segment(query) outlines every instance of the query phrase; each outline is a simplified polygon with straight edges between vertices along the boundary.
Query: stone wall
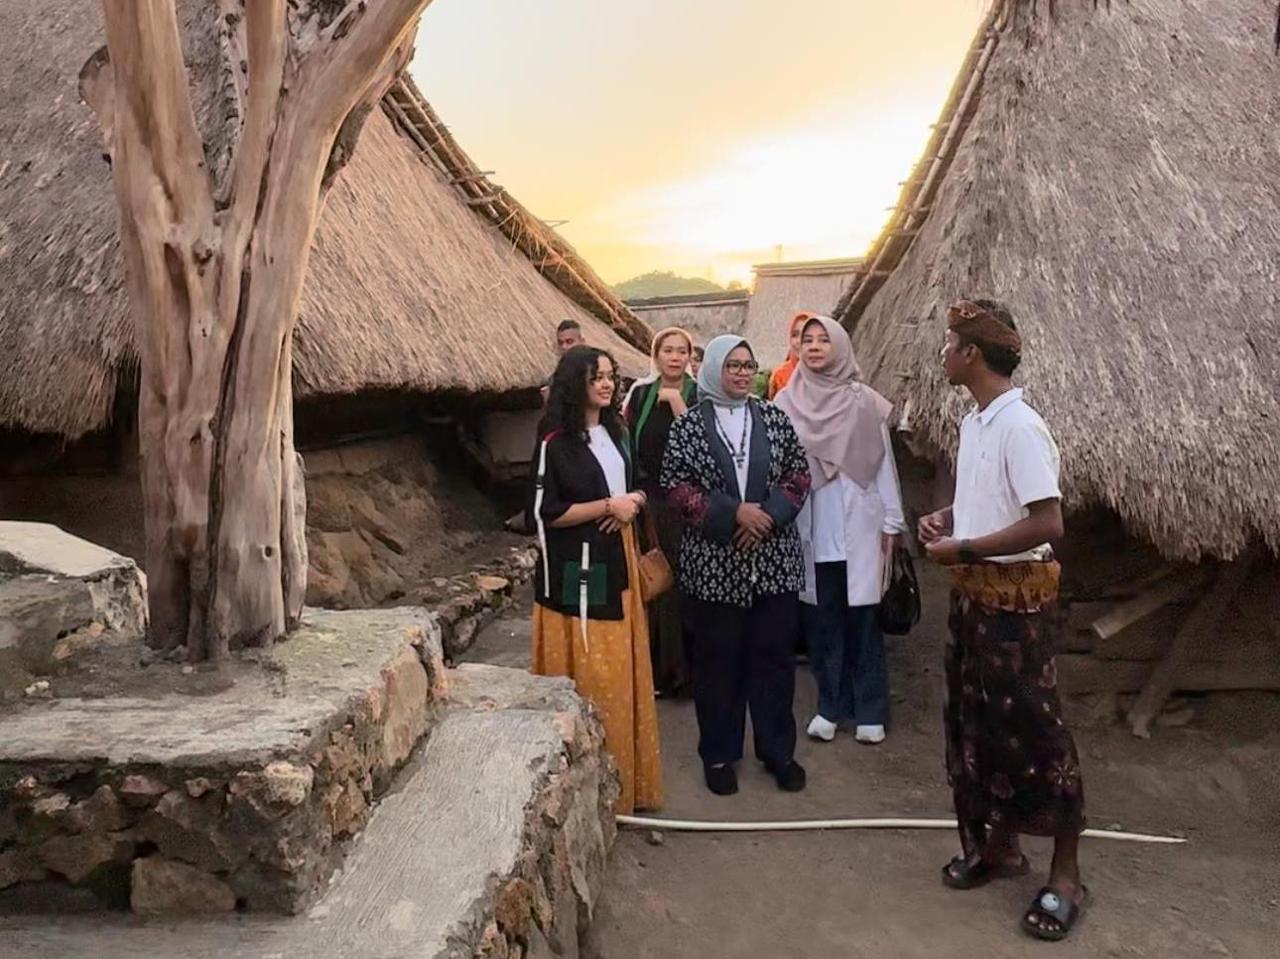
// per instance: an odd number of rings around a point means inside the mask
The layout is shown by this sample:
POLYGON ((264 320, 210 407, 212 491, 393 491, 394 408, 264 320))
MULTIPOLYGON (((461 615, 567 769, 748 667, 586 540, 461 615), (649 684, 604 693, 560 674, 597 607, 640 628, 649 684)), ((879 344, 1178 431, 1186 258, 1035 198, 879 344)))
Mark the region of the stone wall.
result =
POLYGON ((341 613, 307 610, 303 627, 259 662, 232 662, 222 667, 220 691, 199 697, 170 692, 172 678, 192 668, 161 662, 148 667, 146 681, 158 693, 98 699, 70 698, 28 703, 0 717, 0 890, 27 884, 15 893, 20 902, 66 903, 87 896, 107 905, 128 905, 139 913, 259 911, 296 912, 317 898, 343 857, 348 840, 365 826, 371 806, 426 733, 433 710, 447 692, 439 633, 432 617, 419 609, 341 613))

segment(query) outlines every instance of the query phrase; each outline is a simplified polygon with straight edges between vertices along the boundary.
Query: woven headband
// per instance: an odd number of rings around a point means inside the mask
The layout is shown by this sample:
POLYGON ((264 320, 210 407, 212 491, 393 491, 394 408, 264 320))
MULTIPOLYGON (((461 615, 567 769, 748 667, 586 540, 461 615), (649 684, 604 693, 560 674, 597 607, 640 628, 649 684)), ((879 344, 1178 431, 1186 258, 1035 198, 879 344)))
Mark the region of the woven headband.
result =
POLYGON ((1020 355, 1022 348, 1022 341, 1019 333, 1001 321, 992 311, 968 300, 960 300, 948 308, 947 315, 949 329, 973 343, 1007 349, 1020 355))

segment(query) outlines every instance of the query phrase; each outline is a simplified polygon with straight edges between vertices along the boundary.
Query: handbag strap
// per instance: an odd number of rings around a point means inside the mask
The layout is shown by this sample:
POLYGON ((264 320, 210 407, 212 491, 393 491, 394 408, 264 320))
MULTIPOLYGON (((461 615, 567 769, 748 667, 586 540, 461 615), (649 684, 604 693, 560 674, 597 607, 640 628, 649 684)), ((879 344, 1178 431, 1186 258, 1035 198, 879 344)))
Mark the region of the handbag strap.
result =
POLYGON ((658 548, 658 540, 656 520, 653 508, 646 502, 643 512, 645 533, 648 540, 648 549, 658 548))

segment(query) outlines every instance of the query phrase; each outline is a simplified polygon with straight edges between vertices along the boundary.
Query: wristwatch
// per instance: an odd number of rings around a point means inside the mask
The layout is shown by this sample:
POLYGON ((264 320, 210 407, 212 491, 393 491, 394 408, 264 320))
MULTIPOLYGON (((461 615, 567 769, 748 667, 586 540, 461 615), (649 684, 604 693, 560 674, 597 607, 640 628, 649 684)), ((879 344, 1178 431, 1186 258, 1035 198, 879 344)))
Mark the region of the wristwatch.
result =
POLYGON ((970 539, 960 540, 958 554, 961 563, 966 564, 974 564, 979 562, 981 558, 974 548, 970 539))

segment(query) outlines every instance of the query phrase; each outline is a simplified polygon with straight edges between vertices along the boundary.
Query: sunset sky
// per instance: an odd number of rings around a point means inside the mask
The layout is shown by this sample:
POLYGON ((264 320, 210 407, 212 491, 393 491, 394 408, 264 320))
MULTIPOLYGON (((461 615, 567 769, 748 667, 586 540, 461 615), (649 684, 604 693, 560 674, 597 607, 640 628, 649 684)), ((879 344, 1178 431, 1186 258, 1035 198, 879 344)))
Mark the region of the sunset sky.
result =
POLYGON ((546 221, 568 221, 559 229, 611 283, 654 269, 724 281, 749 279, 751 264, 776 260, 778 246, 788 260, 859 255, 873 238, 921 149, 986 8, 986 0, 646 0, 435 0, 424 16, 412 73, 476 163, 546 221))

